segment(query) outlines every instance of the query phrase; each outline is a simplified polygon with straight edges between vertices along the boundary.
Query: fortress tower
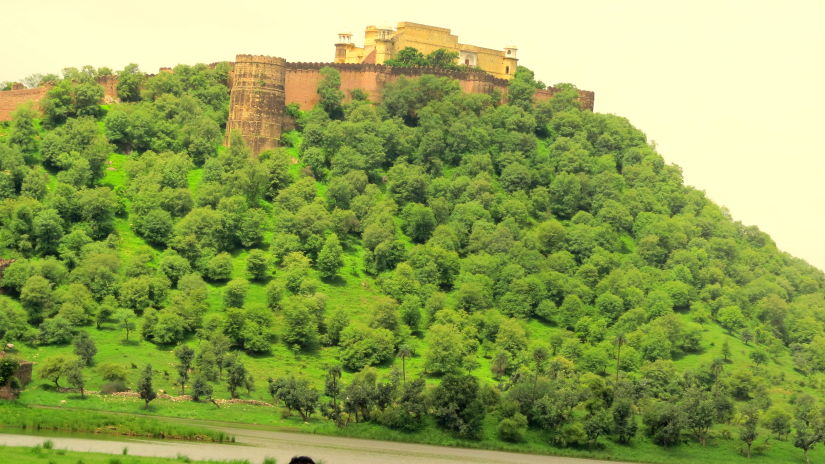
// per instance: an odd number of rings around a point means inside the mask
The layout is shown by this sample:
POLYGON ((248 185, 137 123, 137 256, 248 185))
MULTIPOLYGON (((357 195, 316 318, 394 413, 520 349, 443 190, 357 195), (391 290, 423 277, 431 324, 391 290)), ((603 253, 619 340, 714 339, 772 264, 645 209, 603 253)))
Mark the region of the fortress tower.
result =
POLYGON ((257 154, 264 150, 276 147, 280 138, 285 108, 285 60, 281 58, 265 56, 240 54, 236 56, 233 78, 233 83, 230 94, 230 110, 226 127, 225 145, 229 144, 231 132, 236 131, 241 134, 252 153, 257 154))

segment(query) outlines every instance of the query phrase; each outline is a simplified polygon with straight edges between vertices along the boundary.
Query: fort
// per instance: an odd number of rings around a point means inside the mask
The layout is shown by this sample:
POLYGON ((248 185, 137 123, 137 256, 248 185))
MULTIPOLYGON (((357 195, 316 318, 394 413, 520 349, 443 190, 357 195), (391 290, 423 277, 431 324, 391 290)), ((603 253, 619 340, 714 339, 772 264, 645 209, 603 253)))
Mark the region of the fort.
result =
MULTIPOLYGON (((428 74, 456 79, 464 92, 506 95, 509 81, 514 76, 518 61, 515 47, 507 47, 501 51, 458 43, 458 38, 447 29, 405 22, 401 22, 396 29, 371 26, 366 27, 364 47, 355 47, 348 33, 339 34, 339 41, 335 45, 334 63, 288 62, 281 58, 269 56, 239 54, 231 65, 230 88, 230 107, 226 127, 225 143, 229 142, 229 134, 235 131, 241 134, 254 154, 278 146, 283 128, 289 123, 286 113, 287 105, 294 104, 303 110, 309 109, 319 102, 317 86, 321 79, 320 70, 325 67, 335 68, 341 74, 341 89, 349 100, 351 91, 359 89, 365 92, 371 101, 378 102, 386 85, 404 77, 412 77, 428 74), (440 48, 458 54, 457 68, 425 67, 400 67, 383 64, 405 47, 413 47, 425 54, 440 48)), ((50 86, 29 89, 17 86, 11 90, 0 92, 0 121, 10 121, 12 113, 18 105, 30 101, 36 104, 46 96, 50 86)), ((108 76, 97 81, 104 87, 104 102, 117 101, 116 77, 108 76)), ((581 108, 592 111, 594 106, 594 92, 579 90, 579 100, 581 108)), ((535 90, 534 100, 543 101, 551 98, 560 90, 553 87, 535 90)), ((159 72, 171 72, 169 68, 162 68, 159 72)))

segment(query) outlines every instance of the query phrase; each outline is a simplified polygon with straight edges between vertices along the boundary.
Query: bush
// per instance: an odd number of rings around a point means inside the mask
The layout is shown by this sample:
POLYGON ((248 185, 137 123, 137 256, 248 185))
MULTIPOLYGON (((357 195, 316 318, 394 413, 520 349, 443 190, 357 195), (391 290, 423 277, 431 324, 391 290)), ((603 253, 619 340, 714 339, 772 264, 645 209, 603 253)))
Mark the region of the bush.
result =
POLYGON ((377 365, 390 360, 394 355, 394 336, 389 330, 382 328, 375 329, 362 326, 349 326, 340 333, 340 346, 342 347, 341 360, 345 368, 352 370, 359 370, 367 366, 377 365))
POLYGON ((497 426, 497 435, 502 440, 510 442, 519 442, 523 441, 525 433, 527 429, 527 420, 525 416, 520 413, 516 413, 511 417, 502 419, 497 426))
POLYGON ((114 381, 104 382, 100 388, 100 393, 106 395, 118 392, 124 392, 130 390, 126 384, 123 380, 116 380, 114 381))

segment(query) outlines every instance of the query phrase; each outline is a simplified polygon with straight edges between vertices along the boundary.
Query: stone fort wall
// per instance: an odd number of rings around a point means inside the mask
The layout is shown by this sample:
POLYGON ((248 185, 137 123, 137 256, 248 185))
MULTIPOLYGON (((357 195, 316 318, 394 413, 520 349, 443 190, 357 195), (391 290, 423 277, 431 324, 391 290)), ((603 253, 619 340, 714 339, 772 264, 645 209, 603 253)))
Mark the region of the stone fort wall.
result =
MULTIPOLYGON (((254 154, 278 146, 283 128, 291 123, 285 116, 285 107, 289 104, 296 104, 304 111, 320 102, 316 90, 321 78, 320 69, 328 66, 337 69, 341 76, 341 89, 349 101, 351 91, 358 89, 365 91, 371 101, 380 101, 384 86, 403 77, 413 77, 429 74, 457 79, 463 92, 492 94, 497 91, 503 96, 507 95, 508 81, 481 71, 459 71, 436 68, 400 68, 376 64, 286 62, 283 58, 244 54, 237 55, 230 78, 230 109, 226 126, 225 145, 229 143, 230 134, 235 131, 240 133, 254 154)), ((31 100, 36 104, 44 98, 51 86, 37 88, 0 91, 0 121, 9 121, 16 106, 31 100)), ((117 79, 112 75, 97 80, 104 87, 104 102, 109 103, 117 100, 117 79)), ((592 111, 594 106, 594 92, 579 90, 581 108, 592 111)), ((552 87, 544 90, 537 90, 534 97, 538 101, 544 101, 553 97, 559 90, 552 87)))
POLYGON ((36 104, 45 97, 46 93, 51 89, 51 85, 28 89, 19 89, 4 91, 0 91, 0 121, 7 121, 11 120, 11 115, 18 106, 30 101, 36 104))
MULTIPOLYGON (((11 115, 19 105, 32 101, 37 109, 38 104, 46 95, 52 87, 50 84, 39 87, 27 89, 20 85, 15 85, 12 90, 4 91, 0 91, 0 121, 11 121, 11 115)), ((116 87, 118 82, 116 76, 103 76, 96 81, 103 87, 104 93, 103 102, 108 104, 117 101, 117 92, 116 87)))
POLYGON ((414 77, 427 74, 448 77, 458 80, 462 91, 470 93, 491 93, 495 90, 506 91, 508 80, 497 78, 483 72, 470 72, 446 70, 439 68, 400 68, 375 64, 317 63, 286 63, 286 104, 297 103, 302 110, 311 108, 320 101, 316 89, 321 79, 320 68, 331 67, 339 71, 341 78, 341 89, 345 94, 345 100, 349 100, 351 91, 357 89, 365 91, 371 101, 380 101, 382 91, 387 84, 395 81, 402 77, 414 77))

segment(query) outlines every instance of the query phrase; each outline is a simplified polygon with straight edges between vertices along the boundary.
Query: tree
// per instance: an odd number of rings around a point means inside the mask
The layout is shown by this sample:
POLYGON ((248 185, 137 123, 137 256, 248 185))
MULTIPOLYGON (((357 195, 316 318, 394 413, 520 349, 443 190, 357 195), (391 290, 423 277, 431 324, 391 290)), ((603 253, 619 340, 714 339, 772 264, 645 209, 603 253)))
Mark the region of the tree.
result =
POLYGON ((153 387, 152 381, 153 379, 153 372, 151 364, 147 364, 141 374, 136 385, 135 389, 138 393, 140 398, 144 400, 145 404, 144 409, 148 409, 149 403, 157 397, 157 394, 153 387))
POLYGON ((135 218, 135 231, 149 243, 158 246, 166 246, 173 231, 174 221, 170 213, 164 209, 158 208, 153 208, 144 214, 135 218))
POLYGON ((249 251, 249 255, 247 258, 247 270, 254 281, 255 280, 261 280, 265 279, 269 272, 270 260, 267 254, 262 250, 258 249, 254 249, 249 251))
POLYGON ((193 381, 191 391, 192 399, 197 402, 203 399, 211 401, 212 400, 213 388, 211 384, 208 381, 205 376, 198 374, 200 375, 196 375, 193 381))
POLYGON ((596 446, 598 438, 602 435, 609 432, 611 427, 611 416, 607 409, 599 408, 589 413, 586 417, 583 424, 588 441, 591 448, 596 446))
POLYGON ((228 282, 224 290, 224 306, 228 308, 239 308, 243 306, 247 291, 250 283, 245 279, 233 279, 228 282))
POLYGON ((731 333, 745 326, 746 319, 741 310, 738 306, 726 306, 719 309, 716 317, 720 325, 726 329, 731 333))
POLYGON ((467 341, 464 335, 453 326, 440 324, 433 324, 428 331, 426 337, 429 348, 425 355, 425 371, 432 374, 439 375, 455 372, 461 368, 462 361, 467 353, 467 341))
POLYGON ((210 259, 207 263, 204 275, 207 278, 213 281, 223 281, 228 280, 231 278, 233 267, 231 255, 228 253, 224 252, 218 254, 210 259))
POLYGON ((328 368, 326 373, 324 394, 331 398, 331 408, 326 415, 336 423, 336 425, 341 425, 341 409, 338 402, 338 398, 342 389, 341 381, 342 371, 341 367, 337 365, 333 365, 328 368))
POLYGON ((317 407, 320 395, 318 391, 314 389, 306 379, 301 378, 289 377, 290 378, 274 381, 270 381, 270 392, 276 398, 281 400, 289 411, 295 410, 300 414, 303 421, 306 422, 317 407))
POLYGON ((135 313, 131 309, 123 308, 118 308, 114 315, 114 319, 117 321, 117 327, 125 331, 125 339, 128 343, 130 331, 135 330, 136 326, 135 317, 136 319, 135 313))
POLYGON ((320 98, 319 103, 326 113, 333 119, 340 119, 343 115, 342 101, 345 95, 340 89, 341 81, 340 73, 335 68, 329 67, 324 67, 319 70, 321 78, 318 84, 317 93, 320 98))
POLYGON ((20 292, 20 302, 29 314, 30 321, 39 321, 43 319, 44 314, 51 306, 53 302, 52 293, 52 283, 43 277, 38 275, 33 275, 27 279, 20 292))
POLYGON ((745 327, 741 332, 741 337, 744 344, 748 346, 749 342, 753 340, 753 333, 750 329, 750 328, 745 327))
POLYGON ((502 408, 502 418, 499 422, 496 431, 499 438, 508 442, 522 442, 528 425, 527 419, 517 408, 517 403, 511 402, 507 406, 502 408))
POLYGON ((46 117, 47 125, 54 127, 64 122, 69 118, 84 116, 97 116, 101 113, 99 105, 104 95, 103 87, 90 79, 79 82, 74 82, 69 79, 63 79, 50 89, 40 105, 46 117))
POLYGON ((753 364, 759 365, 763 364, 768 360, 768 356, 766 352, 760 349, 757 349, 749 353, 749 358, 755 363, 753 364))
POLYGON ((776 438, 782 440, 791 432, 791 415, 783 409, 775 408, 770 408, 763 417, 763 423, 766 428, 771 431, 776 438))
POLYGON ((283 308, 284 328, 282 338, 285 344, 292 350, 310 349, 317 346, 319 337, 317 319, 303 303, 299 302, 290 302, 283 308))
POLYGON ((85 399, 85 381, 83 375, 84 360, 78 359, 75 361, 70 363, 66 366, 65 373, 66 379, 69 384, 80 391, 81 397, 85 399))
POLYGON ((18 107, 12 114, 12 126, 8 138, 9 145, 18 148, 23 154, 32 155, 38 151, 37 132, 33 122, 36 114, 31 104, 26 104, 18 107))
POLYGON ((52 344, 64 344, 70 342, 74 335, 74 330, 70 321, 61 315, 58 315, 52 318, 47 319, 40 324, 39 331, 38 341, 43 344, 47 345, 52 344))
POLYGON ((397 356, 401 358, 402 362, 402 383, 406 383, 406 359, 412 355, 412 351, 408 344, 402 344, 398 350, 397 356))
POLYGON ((438 68, 451 69, 455 69, 458 67, 456 64, 459 54, 458 52, 447 51, 446 49, 440 48, 429 53, 426 57, 426 61, 427 65, 438 68))
POLYGON ((358 370, 368 366, 377 365, 389 361, 394 356, 395 338, 393 333, 384 328, 370 328, 357 324, 347 326, 340 334, 340 345, 342 349, 340 357, 344 367, 351 370, 358 370))
POLYGON ((195 353, 193 349, 186 345, 182 345, 175 349, 174 353, 179 362, 176 368, 178 372, 178 383, 181 388, 181 395, 185 394, 185 385, 188 381, 190 374, 189 374, 192 367, 192 363, 194 359, 195 353))
POLYGON ((611 412, 613 421, 611 430, 619 443, 626 444, 630 442, 636 434, 638 426, 633 413, 633 402, 626 398, 620 398, 614 401, 611 412))
POLYGON ((248 374, 246 369, 242 362, 236 358, 229 361, 227 368, 227 388, 232 398, 238 398, 238 394, 237 392, 238 388, 245 386, 248 374))
POLYGON ((686 428, 691 431, 696 439, 704 446, 706 445, 707 435, 714 422, 715 414, 715 405, 709 392, 693 387, 686 391, 681 402, 681 407, 683 411, 686 428))
POLYGON ((750 459, 751 453, 752 443, 758 436, 757 426, 759 418, 759 409, 751 404, 747 404, 742 411, 742 421, 740 425, 740 440, 744 442, 746 446, 746 457, 750 459))
POLYGON ((484 407, 478 396, 479 391, 477 378, 469 375, 448 375, 443 378, 441 383, 433 389, 431 397, 433 408, 433 414, 437 424, 461 438, 476 439, 480 436, 482 421, 485 414, 484 407))
POLYGON ((118 73, 117 93, 121 101, 126 102, 133 102, 140 100, 140 87, 146 79, 146 75, 140 70, 137 64, 131 63, 118 73))
POLYGON ((98 350, 94 342, 85 331, 80 331, 74 341, 74 352, 83 362, 85 366, 89 366, 93 365, 93 359, 98 350))
POLYGON ((795 421, 795 425, 794 446, 803 450, 803 453, 806 464, 810 464, 809 451, 819 442, 825 439, 825 421, 815 399, 809 395, 804 394, 797 397, 794 411, 795 421))
POLYGON ((427 241, 435 228, 437 224, 432 209, 419 203, 409 203, 404 208, 402 215, 404 232, 416 243, 423 243, 427 241))
POLYGON ((645 427, 644 432, 655 443, 662 446, 673 446, 680 443, 685 422, 684 415, 679 405, 674 403, 661 401, 653 401, 645 410, 643 416, 643 420, 645 427))
POLYGON ((406 47, 394 54, 393 59, 385 60, 385 64, 389 66, 404 67, 412 67, 425 66, 427 63, 426 57, 418 50, 412 47, 406 47))
POLYGON ((59 381, 68 371, 72 364, 77 362, 78 358, 64 355, 55 355, 45 360, 38 367, 41 378, 49 380, 54 383, 55 388, 60 388, 59 381))
POLYGON ((342 255, 343 251, 339 241, 338 237, 335 233, 331 233, 327 237, 318 255, 316 266, 320 274, 324 278, 331 278, 335 276, 343 265, 342 255))

